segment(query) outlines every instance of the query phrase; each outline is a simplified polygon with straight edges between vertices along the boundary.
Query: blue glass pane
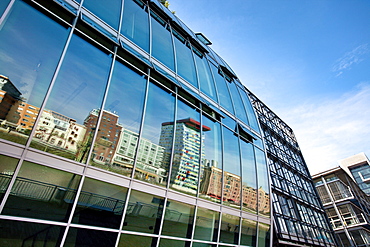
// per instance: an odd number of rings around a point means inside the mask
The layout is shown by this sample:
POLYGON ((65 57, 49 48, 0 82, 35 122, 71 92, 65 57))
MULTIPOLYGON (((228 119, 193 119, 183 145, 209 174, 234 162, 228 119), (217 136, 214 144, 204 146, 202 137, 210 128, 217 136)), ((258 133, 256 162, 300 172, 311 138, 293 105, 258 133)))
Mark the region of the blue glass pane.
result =
POLYGON ((192 53, 188 46, 187 46, 176 38, 176 37, 174 38, 175 44, 176 55, 177 67, 177 72, 181 77, 185 79, 191 84, 197 88, 198 86, 196 75, 194 62, 193 58, 192 53))
POLYGON ((260 131, 258 121, 254 112, 254 110, 249 98, 244 90, 238 87, 239 91, 245 107, 247 113, 249 124, 253 129, 259 133, 260 133, 260 131))
POLYGON ((236 116, 245 123, 248 124, 248 120, 247 116, 242 100, 235 84, 234 82, 228 84, 229 86, 233 101, 234 105, 235 113, 236 111, 236 116))
POLYGON ((120 16, 121 4, 121 0, 110 0, 108 5, 105 1, 97 0, 84 0, 83 5, 86 8, 95 15, 111 26, 115 29, 118 29, 119 20, 120 16))
POLYGON ((257 148, 255 148, 255 154, 257 170, 258 182, 258 213, 267 216, 271 215, 270 214, 270 204, 269 185, 268 172, 266 160, 264 152, 257 148))
POLYGON ((149 53, 149 23, 148 14, 144 9, 144 4, 140 0, 136 1, 142 4, 138 5, 135 1, 131 0, 124 0, 124 6, 122 22, 121 33, 140 47, 149 53))
POLYGON ((4 0, 0 1, 0 18, 7 7, 10 1, 11 0, 4 0))
POLYGON ((218 70, 215 66, 211 65, 213 75, 215 79, 218 95, 220 103, 220 105, 229 111, 229 112, 234 113, 234 111, 228 88, 226 84, 227 83, 223 77, 219 74, 218 70))
POLYGON ((194 57, 196 62, 200 87, 200 90, 216 102, 218 102, 218 99, 217 99, 215 87, 211 72, 207 61, 205 57, 201 58, 197 55, 195 53, 194 57))
POLYGON ((174 60, 174 54, 172 41, 171 34, 168 29, 164 28, 166 24, 160 19, 157 19, 160 17, 154 17, 152 16, 156 14, 152 14, 151 17, 152 33, 151 31, 152 37, 152 56, 159 60, 161 62, 169 68, 175 71, 174 60), (161 23, 158 22, 160 21, 161 23))
POLYGON ((253 145, 242 140, 240 142, 241 146, 242 166, 242 185, 243 189, 242 198, 242 202, 243 210, 245 210, 253 213, 257 213, 257 182, 256 169, 253 145))

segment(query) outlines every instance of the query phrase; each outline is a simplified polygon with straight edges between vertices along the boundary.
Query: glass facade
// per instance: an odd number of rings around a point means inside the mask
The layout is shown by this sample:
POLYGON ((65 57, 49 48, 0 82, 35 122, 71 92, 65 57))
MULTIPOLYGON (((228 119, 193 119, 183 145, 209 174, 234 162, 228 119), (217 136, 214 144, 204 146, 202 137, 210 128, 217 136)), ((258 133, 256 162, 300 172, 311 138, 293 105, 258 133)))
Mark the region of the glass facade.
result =
POLYGON ((0 3, 0 218, 2 229, 0 236, 0 246, 270 246, 271 225, 270 206, 270 190, 266 157, 259 125, 245 88, 225 62, 199 39, 176 17, 157 1, 127 0, 98 1, 94 0, 7 0, 0 3))

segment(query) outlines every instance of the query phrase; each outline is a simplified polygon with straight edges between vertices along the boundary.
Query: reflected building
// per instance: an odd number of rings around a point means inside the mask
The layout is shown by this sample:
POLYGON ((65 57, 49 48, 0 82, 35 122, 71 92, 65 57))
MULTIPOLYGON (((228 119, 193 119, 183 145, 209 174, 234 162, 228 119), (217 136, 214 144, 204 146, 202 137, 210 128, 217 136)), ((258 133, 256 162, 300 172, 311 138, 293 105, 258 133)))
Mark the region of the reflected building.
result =
POLYGON ((16 123, 17 124, 20 118, 20 115, 13 109, 17 109, 17 104, 20 99, 21 95, 21 93, 14 85, 10 80, 9 78, 5 76, 0 74, 0 118, 1 124, 5 127, 13 128, 17 127, 16 123))

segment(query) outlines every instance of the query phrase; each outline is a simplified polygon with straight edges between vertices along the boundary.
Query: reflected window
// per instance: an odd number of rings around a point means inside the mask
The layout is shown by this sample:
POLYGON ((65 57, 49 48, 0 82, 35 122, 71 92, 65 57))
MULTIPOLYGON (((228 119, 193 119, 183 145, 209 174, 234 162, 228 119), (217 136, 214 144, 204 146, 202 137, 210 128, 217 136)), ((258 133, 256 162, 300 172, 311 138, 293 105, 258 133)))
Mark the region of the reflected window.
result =
POLYGON ((166 208, 162 230, 162 234, 170 236, 186 238, 190 238, 191 236, 193 223, 194 213, 194 206, 172 200, 168 200, 167 203, 166 208))
MULTIPOLYGON (((78 224, 91 225, 118 229, 120 224, 126 199, 127 189, 123 187, 106 183, 90 178, 85 178, 82 190, 79 196, 77 205, 72 222, 78 224)), ((69 203, 73 203, 72 199, 69 203)))
POLYGON ((79 228, 75 228, 71 227, 68 232, 68 234, 66 238, 64 246, 70 247, 75 246, 97 246, 114 247, 117 239, 117 232, 112 232, 95 230, 79 228))
POLYGON ((164 198, 149 194, 133 190, 131 191, 128 207, 126 212, 125 221, 123 226, 123 230, 127 230, 132 231, 158 234, 163 213, 164 203, 164 198))
POLYGON ((239 217, 224 213, 223 212, 222 217, 220 233, 220 237, 219 241, 223 243, 238 244, 240 227, 239 217))
POLYGON ((255 221, 243 218, 242 220, 241 237, 240 243, 241 245, 250 246, 256 246, 257 230, 257 224, 255 221))
POLYGON ((127 234, 123 234, 123 232, 120 236, 120 238, 119 242, 117 246, 120 247, 129 247, 148 246, 156 246, 157 240, 157 238, 148 237, 144 236, 135 235, 127 234))
MULTIPOLYGON (((0 138, 7 139, 18 143, 25 144, 35 121, 39 113, 39 109, 43 100, 63 49, 68 34, 67 29, 61 26, 22 1, 15 1, 11 10, 1 27, 0 34, 0 85, 1 91, 4 95, 0 101, 0 138), (28 115, 32 118, 27 119, 24 115, 28 115)), ((2 4, 10 1, 1 1, 0 6, 0 13, 2 4)))
POLYGON ((249 211, 255 213, 257 212, 257 181, 255 161, 254 154, 254 149, 252 144, 248 143, 241 139, 240 143, 241 147, 242 167, 242 206, 243 210, 249 211))
POLYGON ((258 226, 258 247, 265 247, 270 246, 270 225, 268 225, 263 223, 259 223, 258 226))
POLYGON ((147 6, 140 0, 124 0, 124 6, 122 22, 121 33, 140 47, 149 53, 149 24, 148 13, 143 9, 147 6))
POLYGON ((74 200, 76 192, 80 179, 79 175, 74 174, 24 161, 9 196, 4 208, 2 214, 9 215, 42 219, 66 222, 68 219, 71 208, 71 201, 74 200))
POLYGON ((84 0, 83 5, 84 7, 90 11, 95 15, 101 19, 106 23, 115 29, 118 29, 118 25, 120 16, 121 4, 121 0, 110 0, 108 5, 105 1, 95 0, 84 0))
POLYGON ((17 159, 2 155, 0 155, 0 203, 5 193, 12 178, 16 167, 18 162, 18 159, 17 159))
POLYGON ((207 209, 198 207, 197 211, 196 222, 195 224, 194 239, 204 240, 209 241, 213 241, 217 242, 218 231, 219 217, 219 212, 217 212, 207 209))
POLYGON ((267 166, 266 162, 265 153, 259 149, 255 147, 255 156, 257 169, 258 183, 258 210, 259 214, 266 216, 270 216, 270 205, 269 182, 267 166))

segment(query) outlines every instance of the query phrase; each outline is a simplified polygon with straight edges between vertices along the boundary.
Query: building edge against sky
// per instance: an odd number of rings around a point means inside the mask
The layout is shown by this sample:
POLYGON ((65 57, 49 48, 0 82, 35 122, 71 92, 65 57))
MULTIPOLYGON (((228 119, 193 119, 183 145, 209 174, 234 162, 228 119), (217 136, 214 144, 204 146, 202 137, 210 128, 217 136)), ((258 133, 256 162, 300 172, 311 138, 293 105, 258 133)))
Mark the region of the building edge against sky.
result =
POLYGON ((156 1, 126 0, 111 0, 108 5, 105 1, 89 0, 78 1, 70 0, 7 0, 0 3, 0 66, 1 70, 0 107, 1 120, 0 135, 0 196, 1 246, 45 245, 50 246, 271 246, 270 188, 266 157, 259 125, 246 90, 230 67, 207 46, 207 39, 201 34, 195 34, 165 7, 156 1))

